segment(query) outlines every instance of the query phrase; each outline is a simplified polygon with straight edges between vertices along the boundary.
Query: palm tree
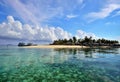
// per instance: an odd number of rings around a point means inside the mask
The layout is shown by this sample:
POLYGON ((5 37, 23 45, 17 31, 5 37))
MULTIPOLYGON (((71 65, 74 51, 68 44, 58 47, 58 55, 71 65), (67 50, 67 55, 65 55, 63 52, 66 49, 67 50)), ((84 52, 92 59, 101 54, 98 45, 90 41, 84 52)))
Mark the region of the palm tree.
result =
POLYGON ((89 41, 89 39, 86 35, 84 39, 85 43, 88 43, 89 41))
POLYGON ((17 46, 25 46, 25 43, 21 42, 17 44, 19 45, 17 46))
POLYGON ((74 37, 73 38, 74 45, 76 43, 77 39, 78 38, 74 37))

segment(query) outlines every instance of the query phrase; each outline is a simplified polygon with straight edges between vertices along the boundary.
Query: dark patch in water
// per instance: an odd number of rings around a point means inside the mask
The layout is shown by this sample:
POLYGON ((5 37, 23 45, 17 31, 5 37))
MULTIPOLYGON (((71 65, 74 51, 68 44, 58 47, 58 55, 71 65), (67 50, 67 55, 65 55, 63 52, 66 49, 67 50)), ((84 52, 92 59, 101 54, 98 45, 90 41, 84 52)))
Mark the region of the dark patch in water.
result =
POLYGON ((0 56, 10 56, 12 55, 4 54, 0 54, 0 56))

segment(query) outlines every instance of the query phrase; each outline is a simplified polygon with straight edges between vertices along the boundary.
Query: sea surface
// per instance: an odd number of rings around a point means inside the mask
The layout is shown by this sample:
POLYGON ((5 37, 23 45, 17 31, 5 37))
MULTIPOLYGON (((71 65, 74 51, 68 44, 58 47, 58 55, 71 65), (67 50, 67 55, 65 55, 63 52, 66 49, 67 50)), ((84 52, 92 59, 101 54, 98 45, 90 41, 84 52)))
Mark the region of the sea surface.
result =
POLYGON ((88 49, 90 48, 84 49, 44 49, 28 48, 24 48, 13 46, 0 46, 0 82, 120 82, 120 48, 99 49, 88 49))

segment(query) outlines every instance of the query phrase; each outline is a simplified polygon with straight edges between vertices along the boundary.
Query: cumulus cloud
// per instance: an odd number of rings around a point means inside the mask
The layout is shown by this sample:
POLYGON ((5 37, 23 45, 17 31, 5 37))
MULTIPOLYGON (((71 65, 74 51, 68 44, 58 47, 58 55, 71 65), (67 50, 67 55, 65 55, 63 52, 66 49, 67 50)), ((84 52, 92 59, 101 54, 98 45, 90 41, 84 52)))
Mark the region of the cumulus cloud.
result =
MULTIPOLYGON (((7 22, 4 22, 0 24, 0 39, 6 39, 10 40, 8 39, 18 40, 16 41, 21 40, 36 41, 41 41, 50 42, 54 40, 61 39, 66 39, 64 38, 68 39, 72 37, 73 35, 70 33, 64 30, 60 27, 52 27, 44 26, 46 27, 36 26, 32 26, 28 24, 23 24, 19 21, 14 19, 12 16, 8 16, 7 18, 7 22)), ((91 33, 87 33, 87 32, 81 30, 77 30, 76 34, 74 35, 78 38, 84 38, 86 36, 90 37, 91 35, 94 39, 96 37, 95 34, 91 33)))
POLYGON ((120 9, 120 4, 114 3, 109 3, 109 4, 103 7, 100 11, 96 12, 91 12, 86 15, 85 18, 89 19, 89 23, 90 22, 94 21, 98 19, 103 19, 109 16, 110 16, 110 15, 114 10, 119 9, 120 9))
POLYGON ((14 18, 12 16, 8 16, 7 19, 9 23, 13 23, 14 22, 14 18))
POLYGON ((94 33, 88 33, 82 30, 77 30, 76 37, 79 38, 84 38, 85 36, 94 38, 95 40, 97 37, 97 35, 96 37, 94 33))
POLYGON ((8 16, 7 18, 7 22, 2 22, 4 23, 0 24, 0 37, 12 38, 17 39, 23 39, 27 40, 25 39, 32 40, 37 40, 41 41, 39 40, 50 41, 54 41, 52 40, 67 38, 67 39, 71 37, 71 34, 59 27, 49 27, 45 26, 47 27, 42 27, 38 26, 34 27, 28 24, 23 24, 19 21, 15 20, 14 19, 12 16, 8 16))

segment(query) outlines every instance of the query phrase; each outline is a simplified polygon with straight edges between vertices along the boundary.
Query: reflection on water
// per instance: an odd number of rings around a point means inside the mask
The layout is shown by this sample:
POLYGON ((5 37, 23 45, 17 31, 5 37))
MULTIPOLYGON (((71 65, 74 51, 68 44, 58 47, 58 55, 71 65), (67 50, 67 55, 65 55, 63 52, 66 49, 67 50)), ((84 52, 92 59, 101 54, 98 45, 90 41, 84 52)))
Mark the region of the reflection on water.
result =
POLYGON ((4 47, 0 47, 0 81, 3 82, 9 81, 14 82, 38 82, 42 82, 40 81, 47 82, 63 82, 67 81, 72 82, 115 82, 120 82, 120 50, 119 48, 99 49, 88 49, 90 48, 84 49, 31 49, 14 47, 10 47, 8 48, 4 47))
POLYGON ((107 48, 101 49, 103 48, 96 49, 92 48, 94 49, 90 48, 85 48, 87 49, 54 49, 54 51, 56 51, 60 53, 60 54, 64 54, 63 53, 67 55, 71 55, 75 57, 77 56, 79 58, 78 56, 80 56, 80 58, 95 58, 99 56, 100 57, 101 56, 102 57, 103 56, 104 57, 109 54, 115 54, 113 55, 118 54, 120 54, 119 49, 117 48, 107 48), (102 54, 106 54, 107 55, 102 55, 102 54))

